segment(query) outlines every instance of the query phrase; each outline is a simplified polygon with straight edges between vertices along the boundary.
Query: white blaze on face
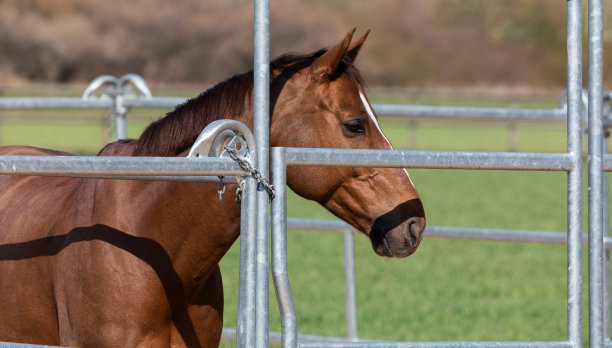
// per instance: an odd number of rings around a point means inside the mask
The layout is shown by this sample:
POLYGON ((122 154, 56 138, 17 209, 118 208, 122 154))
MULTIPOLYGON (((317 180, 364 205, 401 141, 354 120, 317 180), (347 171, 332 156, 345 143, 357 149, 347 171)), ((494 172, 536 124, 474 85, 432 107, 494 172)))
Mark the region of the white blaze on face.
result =
POLYGON ((391 144, 382 131, 380 127, 372 109, 369 103, 364 94, 360 91, 359 94, 363 104, 372 122, 376 127, 379 132, 385 140, 387 143, 390 149, 394 149, 393 148, 391 144))
MULTIPOLYGON (((360 91, 359 94, 362 102, 372 122, 376 127, 376 128, 385 140, 387 143, 389 147, 389 149, 393 149, 393 147, 382 131, 374 114, 374 112, 367 99, 364 94, 360 91)), ((413 185, 414 186, 410 177, 406 170, 404 168, 404 171, 403 171, 406 175, 412 186, 413 185)))

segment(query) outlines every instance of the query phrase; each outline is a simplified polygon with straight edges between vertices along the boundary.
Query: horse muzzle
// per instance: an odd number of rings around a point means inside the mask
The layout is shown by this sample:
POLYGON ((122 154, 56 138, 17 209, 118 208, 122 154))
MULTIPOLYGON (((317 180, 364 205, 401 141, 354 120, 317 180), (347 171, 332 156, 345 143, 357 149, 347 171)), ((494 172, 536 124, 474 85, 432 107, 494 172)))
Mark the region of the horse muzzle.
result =
MULTIPOLYGON (((420 244, 426 224, 424 213, 419 216, 401 214, 396 210, 405 210, 406 206, 400 205, 399 207, 388 213, 382 215, 377 218, 372 225, 369 235, 374 251, 381 256, 399 258, 403 258, 408 256, 415 252, 420 244)), ((410 202, 412 207, 411 211, 414 212, 414 202, 410 202)), ((423 211, 419 201, 420 211, 423 211)))

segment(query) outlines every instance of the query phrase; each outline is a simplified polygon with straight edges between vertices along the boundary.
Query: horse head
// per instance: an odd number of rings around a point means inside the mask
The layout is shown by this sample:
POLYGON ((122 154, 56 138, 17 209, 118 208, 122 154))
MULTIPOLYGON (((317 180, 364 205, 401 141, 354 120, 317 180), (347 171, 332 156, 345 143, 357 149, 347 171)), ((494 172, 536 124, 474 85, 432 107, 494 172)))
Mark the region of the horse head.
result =
MULTIPOLYGON (((384 135, 378 123, 377 117, 367 98, 362 78, 353 64, 368 34, 351 44, 354 28, 341 42, 329 49, 302 56, 283 56, 271 63, 271 146, 319 148, 392 149, 392 145, 384 135)), ((413 253, 419 246, 426 223, 424 211, 420 198, 407 172, 400 168, 288 167, 287 172, 287 182, 290 188, 302 197, 316 201, 337 216, 368 236, 376 253, 388 257, 405 257, 413 253)))

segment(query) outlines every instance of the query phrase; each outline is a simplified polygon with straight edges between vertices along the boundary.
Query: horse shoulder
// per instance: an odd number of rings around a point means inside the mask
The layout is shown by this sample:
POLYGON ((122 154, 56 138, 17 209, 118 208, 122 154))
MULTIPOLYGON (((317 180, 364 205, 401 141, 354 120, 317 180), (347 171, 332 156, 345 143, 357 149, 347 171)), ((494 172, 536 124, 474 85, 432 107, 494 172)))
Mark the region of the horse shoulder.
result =
MULTIPOLYGON (((76 178, 13 175, 0 175, 0 226, 4 232, 0 236, 0 242, 17 242, 25 238, 41 238, 51 235, 56 222, 72 198, 80 180, 76 178)), ((0 148, 0 155, 23 156, 72 156, 75 155, 67 152, 25 146, 6 146, 0 148)))

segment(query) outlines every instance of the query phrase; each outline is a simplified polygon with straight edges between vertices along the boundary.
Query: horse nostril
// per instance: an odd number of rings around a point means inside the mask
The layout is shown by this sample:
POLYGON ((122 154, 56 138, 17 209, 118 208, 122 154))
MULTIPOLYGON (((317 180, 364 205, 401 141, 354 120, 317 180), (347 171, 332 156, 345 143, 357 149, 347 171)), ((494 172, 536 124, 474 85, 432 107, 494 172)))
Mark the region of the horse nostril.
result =
POLYGON ((417 218, 411 218, 409 222, 408 228, 408 232, 415 242, 416 242, 420 241, 422 232, 423 232, 424 228, 424 227, 417 218))

